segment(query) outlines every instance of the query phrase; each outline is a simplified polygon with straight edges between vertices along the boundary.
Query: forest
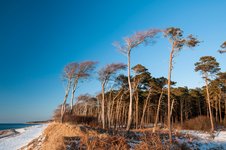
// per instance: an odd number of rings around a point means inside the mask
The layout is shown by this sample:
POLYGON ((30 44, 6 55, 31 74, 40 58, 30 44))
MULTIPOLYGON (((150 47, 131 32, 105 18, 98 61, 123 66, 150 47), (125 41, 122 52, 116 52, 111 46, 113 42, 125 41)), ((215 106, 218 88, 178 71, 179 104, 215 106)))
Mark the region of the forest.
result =
MULTIPOLYGON (((214 56, 202 56, 194 65, 194 71, 198 72, 206 85, 195 88, 178 87, 176 81, 171 80, 173 69, 173 63, 180 63, 176 59, 176 54, 185 49, 191 49, 201 44, 201 40, 191 34, 185 36, 181 28, 171 27, 165 29, 150 29, 145 31, 137 32, 129 37, 125 38, 121 41, 113 43, 116 50, 127 57, 127 62, 114 62, 105 66, 98 70, 96 68, 98 61, 73 62, 66 65, 63 74, 64 81, 66 85, 64 98, 62 102, 54 112, 53 118, 56 122, 76 124, 85 124, 94 127, 102 128, 104 130, 121 130, 126 131, 151 128, 152 132, 155 133, 163 128, 166 129, 170 143, 172 143, 172 132, 176 129, 182 129, 203 130, 212 133, 220 126, 226 126, 226 74, 225 70, 221 69, 219 64, 214 56), (130 64, 132 52, 139 50, 139 45, 151 46, 159 41, 157 40, 167 40, 171 46, 169 54, 168 71, 168 75, 164 77, 153 77, 151 71, 141 64, 133 66, 130 64), (98 78, 101 90, 99 94, 95 95, 91 95, 87 93, 80 95, 76 95, 77 86, 87 82, 90 77, 94 76, 95 73, 98 78), (159 37, 165 37, 160 39, 159 37)), ((226 51, 226 41, 221 44, 216 46, 216 50, 223 55, 226 51)))

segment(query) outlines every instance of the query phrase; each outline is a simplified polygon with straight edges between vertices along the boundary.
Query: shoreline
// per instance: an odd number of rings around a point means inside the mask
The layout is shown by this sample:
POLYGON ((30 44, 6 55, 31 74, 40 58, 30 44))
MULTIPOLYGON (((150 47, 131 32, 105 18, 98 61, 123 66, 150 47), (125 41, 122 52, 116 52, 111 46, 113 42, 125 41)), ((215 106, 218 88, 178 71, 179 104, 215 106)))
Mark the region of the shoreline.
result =
POLYGON ((32 125, 27 127, 15 129, 3 130, 1 130, 2 134, 0 136, 0 149, 19 149, 27 145, 33 140, 37 138, 42 134, 44 130, 48 125, 49 124, 40 124, 38 125, 32 125))
POLYGON ((7 129, 5 130, 0 130, 0 139, 7 137, 13 136, 14 135, 19 134, 18 130, 17 132, 16 129, 7 129))

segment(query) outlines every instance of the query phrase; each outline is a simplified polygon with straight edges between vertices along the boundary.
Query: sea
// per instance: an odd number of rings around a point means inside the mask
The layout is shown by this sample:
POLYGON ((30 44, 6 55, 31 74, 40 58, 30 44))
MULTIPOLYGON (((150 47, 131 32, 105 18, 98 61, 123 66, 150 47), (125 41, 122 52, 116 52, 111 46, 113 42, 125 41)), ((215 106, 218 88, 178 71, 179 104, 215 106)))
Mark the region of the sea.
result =
POLYGON ((0 123, 0 130, 14 129, 23 128, 35 125, 38 125, 36 124, 32 124, 18 123, 0 123))

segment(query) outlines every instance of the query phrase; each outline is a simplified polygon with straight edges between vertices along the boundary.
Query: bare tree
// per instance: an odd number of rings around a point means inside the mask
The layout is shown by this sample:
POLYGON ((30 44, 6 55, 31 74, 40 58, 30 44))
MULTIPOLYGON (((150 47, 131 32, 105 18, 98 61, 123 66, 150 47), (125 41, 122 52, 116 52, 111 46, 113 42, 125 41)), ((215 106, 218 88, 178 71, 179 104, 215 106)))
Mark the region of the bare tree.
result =
POLYGON ((64 100, 62 105, 61 106, 61 121, 63 124, 63 120, 64 114, 66 110, 66 102, 69 94, 70 88, 71 90, 71 85, 75 70, 77 69, 78 65, 77 63, 71 63, 67 65, 66 65, 64 69, 64 72, 63 76, 65 80, 66 78, 67 82, 67 86, 65 92, 64 100))
POLYGON ((171 119, 170 115, 171 107, 170 95, 171 83, 171 73, 173 68, 173 64, 172 63, 176 53, 183 49, 184 46, 193 47, 195 47, 199 42, 198 40, 191 35, 190 35, 186 38, 183 37, 183 31, 179 28, 169 27, 171 28, 167 28, 164 32, 165 37, 168 38, 171 45, 172 46, 171 49, 169 61, 168 76, 168 120, 168 124, 169 134, 170 142, 172 142, 171 125, 171 119))
POLYGON ((99 76, 99 80, 101 81, 102 93, 101 111, 102 126, 104 130, 105 127, 105 107, 104 109, 105 105, 105 88, 107 84, 116 73, 118 71, 126 68, 126 65, 121 63, 114 63, 107 65, 98 72, 99 76))
POLYGON ((124 44, 117 43, 114 43, 114 47, 115 45, 120 51, 121 52, 127 56, 127 60, 128 78, 129 89, 130 95, 129 94, 130 101, 129 105, 128 118, 126 130, 129 130, 131 125, 132 119, 132 110, 133 98, 133 94, 131 82, 130 75, 131 77, 131 73, 130 61, 131 51, 139 45, 145 42, 146 43, 150 40, 152 40, 156 35, 156 34, 160 32, 160 30, 153 29, 142 32, 138 32, 134 35, 130 37, 124 38, 124 44))
POLYGON ((88 76, 89 78, 94 69, 96 64, 97 64, 97 62, 91 61, 83 61, 85 62, 77 63, 73 63, 76 64, 76 69, 74 70, 73 77, 73 81, 72 85, 73 83, 72 91, 71 102, 70 107, 71 105, 71 111, 72 113, 73 104, 74 96, 79 80, 83 80, 88 78, 88 76))
POLYGON ((94 69, 96 62, 90 61, 86 61, 81 63, 76 63, 74 62, 67 65, 64 69, 64 77, 67 81, 67 86, 64 99, 62 106, 61 113, 61 122, 63 122, 63 117, 64 117, 66 102, 72 85, 72 94, 71 99, 70 110, 72 113, 73 104, 74 94, 79 80, 86 79, 90 76, 91 71, 94 69))

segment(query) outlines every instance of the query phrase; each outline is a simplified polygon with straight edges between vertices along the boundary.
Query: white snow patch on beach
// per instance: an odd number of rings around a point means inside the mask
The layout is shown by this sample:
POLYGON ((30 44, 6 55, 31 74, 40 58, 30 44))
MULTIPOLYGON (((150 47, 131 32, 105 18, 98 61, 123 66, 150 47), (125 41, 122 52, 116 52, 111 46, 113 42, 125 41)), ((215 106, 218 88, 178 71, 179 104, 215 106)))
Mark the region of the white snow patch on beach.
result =
POLYGON ((213 149, 226 150, 226 131, 216 131, 215 133, 211 134, 210 134, 207 132, 195 131, 187 130, 183 130, 180 132, 184 134, 188 134, 192 135, 198 139, 187 140, 189 139, 178 139, 176 140, 180 143, 187 143, 188 146, 192 149, 208 150, 213 149))
POLYGON ((19 129, 15 129, 16 132, 22 133, 26 131, 26 128, 21 128, 19 129))
POLYGON ((26 145, 34 139, 39 137, 47 126, 49 125, 47 124, 43 124, 41 125, 36 125, 20 129, 16 129, 17 133, 18 132, 20 133, 12 136, 11 136, 3 138, 0 139, 0 150, 15 150, 19 149, 24 146, 26 145))

